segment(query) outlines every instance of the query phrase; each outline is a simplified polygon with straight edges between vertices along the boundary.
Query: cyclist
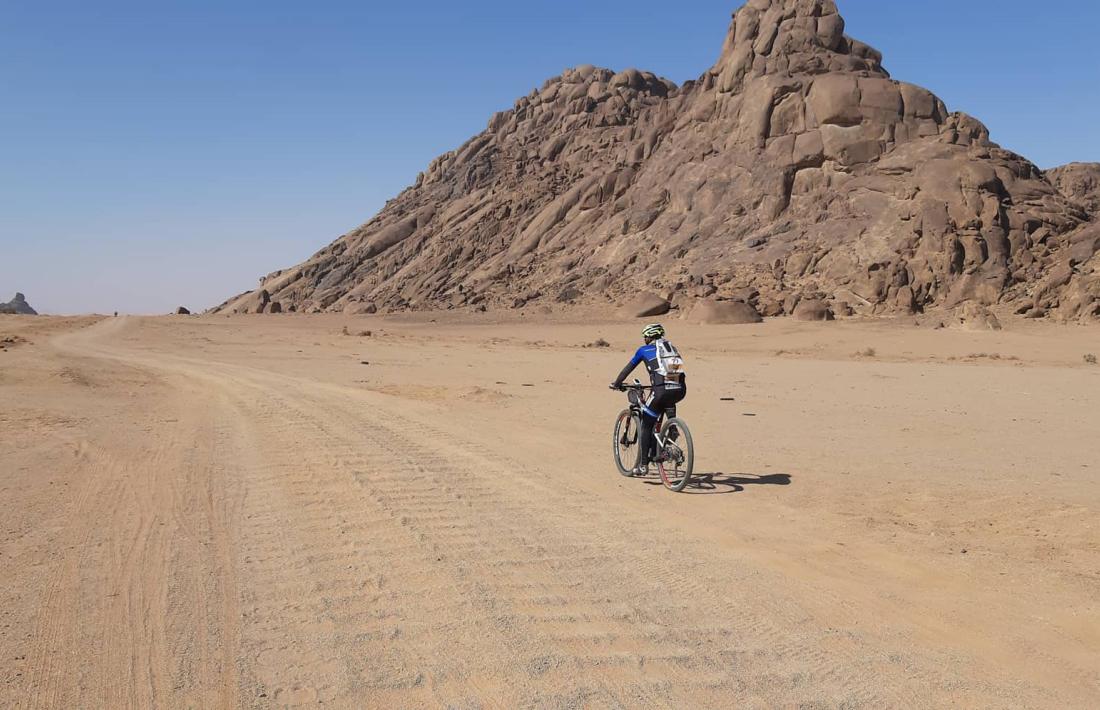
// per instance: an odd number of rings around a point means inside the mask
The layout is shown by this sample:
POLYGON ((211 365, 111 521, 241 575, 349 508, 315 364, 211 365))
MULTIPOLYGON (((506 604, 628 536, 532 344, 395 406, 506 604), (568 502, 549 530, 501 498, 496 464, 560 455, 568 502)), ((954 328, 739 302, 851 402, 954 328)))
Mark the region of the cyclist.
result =
POLYGON ((633 470, 634 475, 644 474, 650 461, 656 460, 657 455, 654 428, 663 413, 667 410, 675 410, 675 405, 684 399, 687 393, 686 377, 683 360, 676 348, 665 338, 666 332, 662 324, 648 324, 642 331, 644 342, 610 387, 617 390, 624 389, 623 382, 640 363, 645 362, 650 375, 652 388, 651 395, 643 406, 639 445, 640 453, 637 465, 633 470))

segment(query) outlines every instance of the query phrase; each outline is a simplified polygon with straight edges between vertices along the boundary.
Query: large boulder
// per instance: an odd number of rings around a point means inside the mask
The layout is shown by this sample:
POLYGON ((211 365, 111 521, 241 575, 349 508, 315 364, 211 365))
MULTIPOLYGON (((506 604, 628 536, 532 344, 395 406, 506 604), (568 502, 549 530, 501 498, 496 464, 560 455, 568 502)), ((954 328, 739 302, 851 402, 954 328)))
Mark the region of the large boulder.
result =
POLYGON ((621 309, 623 317, 636 318, 654 317, 667 314, 671 308, 671 303, 666 299, 651 293, 644 292, 639 294, 625 304, 621 309))
POLYGON ((12 300, 7 303, 0 303, 0 314, 37 315, 37 313, 26 301, 24 294, 17 292, 12 300))
POLYGON ((792 315, 796 320, 807 321, 830 321, 834 320, 834 314, 829 305, 825 301, 817 299, 805 299, 800 301, 793 311, 792 315))
POLYGON ((734 301, 720 301, 709 299, 700 299, 691 309, 688 315, 688 320, 695 323, 732 325, 761 323, 763 319, 759 312, 749 303, 734 301))
POLYGON ((1002 329, 1001 321, 987 307, 972 302, 965 304, 955 311, 955 324, 964 329, 978 331, 998 331, 1002 329))
POLYGON ((265 313, 271 302, 271 298, 269 292, 265 289, 261 289, 253 292, 250 292, 239 299, 232 311, 232 312, 245 314, 254 313, 265 313))
POLYGON ((377 312, 377 309, 375 305, 371 303, 359 302, 350 302, 344 309, 344 314, 347 315, 373 314, 377 312))

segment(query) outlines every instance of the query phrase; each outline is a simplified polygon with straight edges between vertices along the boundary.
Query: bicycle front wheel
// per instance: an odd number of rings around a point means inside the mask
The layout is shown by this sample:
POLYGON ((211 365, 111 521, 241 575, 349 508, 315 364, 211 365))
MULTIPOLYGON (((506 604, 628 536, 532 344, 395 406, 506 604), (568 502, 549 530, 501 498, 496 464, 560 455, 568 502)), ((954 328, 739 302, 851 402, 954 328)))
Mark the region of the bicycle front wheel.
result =
POLYGON ((633 469, 637 466, 640 453, 639 441, 640 417, 630 409, 624 409, 618 416, 615 423, 613 437, 613 453, 616 465, 621 475, 628 476, 633 476, 633 469))
POLYGON ((657 465, 663 484, 670 490, 680 493, 688 484, 692 474, 694 462, 694 451, 691 433, 684 421, 679 418, 673 418, 666 421, 661 429, 661 438, 664 442, 663 450, 658 458, 657 465))

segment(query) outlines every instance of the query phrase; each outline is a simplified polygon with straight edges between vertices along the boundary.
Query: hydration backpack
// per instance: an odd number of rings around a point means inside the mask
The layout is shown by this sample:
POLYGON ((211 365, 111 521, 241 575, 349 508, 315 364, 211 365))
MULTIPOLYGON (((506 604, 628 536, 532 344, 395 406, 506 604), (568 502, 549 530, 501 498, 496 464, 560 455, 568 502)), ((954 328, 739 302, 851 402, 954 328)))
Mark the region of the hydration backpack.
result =
POLYGON ((668 340, 661 338, 654 342, 657 355, 656 373, 662 375, 666 382, 679 384, 685 371, 685 364, 683 358, 677 350, 668 340))

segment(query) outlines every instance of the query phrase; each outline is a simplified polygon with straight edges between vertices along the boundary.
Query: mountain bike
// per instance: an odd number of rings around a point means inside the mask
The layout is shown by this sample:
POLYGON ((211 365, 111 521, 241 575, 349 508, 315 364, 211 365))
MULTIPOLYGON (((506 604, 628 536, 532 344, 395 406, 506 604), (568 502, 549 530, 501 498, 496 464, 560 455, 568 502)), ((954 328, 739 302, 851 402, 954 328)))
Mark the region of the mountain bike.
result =
MULTIPOLYGON (((657 445, 657 456, 654 461, 661 479, 666 488, 679 493, 688 485, 693 471, 694 455, 692 436, 685 421, 675 415, 677 411, 673 408, 663 413, 654 428, 657 445)), ((630 406, 619 413, 615 422, 613 438, 613 453, 618 471, 625 476, 632 477, 634 468, 638 465, 642 452, 639 444, 642 410, 644 403, 643 391, 653 389, 635 380, 634 384, 622 386, 627 393, 630 406)))

